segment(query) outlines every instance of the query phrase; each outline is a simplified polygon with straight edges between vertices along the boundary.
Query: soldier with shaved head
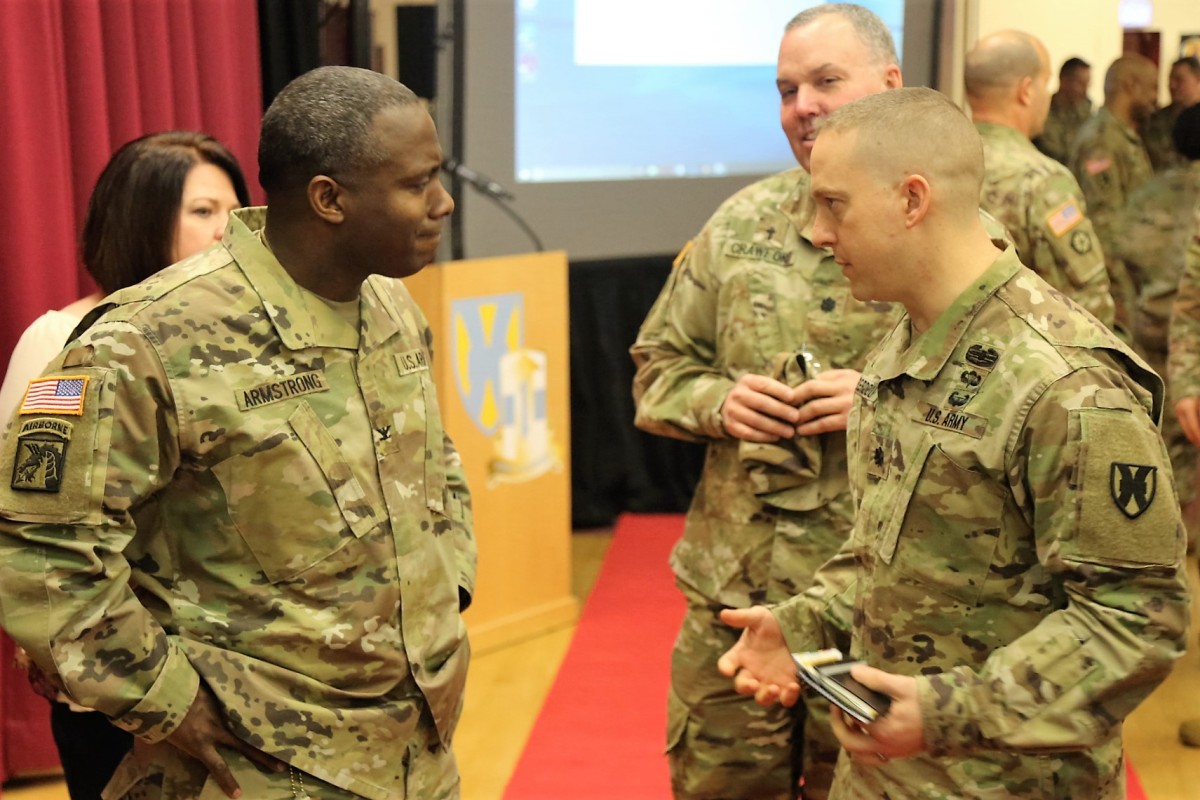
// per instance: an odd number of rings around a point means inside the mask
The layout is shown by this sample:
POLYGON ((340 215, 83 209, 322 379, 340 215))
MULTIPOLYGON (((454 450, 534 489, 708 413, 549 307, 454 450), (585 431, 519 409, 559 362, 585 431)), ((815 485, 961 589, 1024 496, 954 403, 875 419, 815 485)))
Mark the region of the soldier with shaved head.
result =
POLYGON ((895 314, 886 304, 858 302, 828 252, 811 242, 808 169, 813 143, 827 114, 855 98, 901 85, 897 54, 887 25, 869 9, 846 3, 815 4, 788 21, 778 46, 776 81, 781 126, 799 166, 754 183, 729 198, 681 253, 669 280, 643 324, 631 352, 637 367, 634 385, 637 426, 652 433, 707 443, 706 464, 670 563, 689 609, 674 646, 668 713, 667 752, 675 800, 789 800, 798 796, 801 771, 805 799, 826 796, 838 747, 828 727, 827 703, 794 709, 763 709, 736 694, 715 668, 716 657, 734 643, 737 634, 717 619, 720 609, 780 600, 808 587, 813 573, 845 540, 854 517, 845 475, 845 414, 866 355, 892 323, 895 314))
POLYGON ((1138 54, 1126 54, 1113 62, 1106 73, 1104 86, 1105 104, 1081 129, 1072 151, 1069 164, 1082 189, 1089 213, 1105 254, 1119 322, 1130 325, 1137 289, 1116 251, 1121 234, 1119 216, 1133 192, 1150 179, 1153 170, 1137 127, 1157 106, 1158 72, 1152 61, 1138 54))
POLYGON ((848 657, 867 662, 851 669, 857 681, 892 698, 889 710, 863 725, 834 709, 833 729, 843 747, 831 797, 959 798, 963 797, 1122 798, 1126 785, 1120 722, 1164 679, 1184 645, 1189 615, 1183 531, 1171 485, 1169 460, 1156 426, 1165 400, 1162 381, 1113 334, 991 240, 971 207, 984 176, 983 145, 969 120, 948 99, 929 89, 904 89, 855 101, 829 117, 812 151, 813 239, 831 249, 858 299, 898 302, 906 312, 864 367, 847 428, 851 486, 858 508, 848 544, 818 571, 813 589, 779 605, 724 612, 722 619, 746 630, 718 664, 737 689, 764 704, 793 703, 799 691, 790 652, 830 647, 844 625, 852 628, 848 657))
POLYGON ((983 37, 965 57, 965 88, 975 124, 983 142, 985 170, 979 205, 1005 224, 1014 241, 1017 255, 1024 264, 1110 327, 1114 324, 1114 307, 1103 255, 1086 210, 1078 184, 1067 168, 1036 150, 1029 138, 1041 132, 1048 112, 1050 63, 1047 51, 1039 40, 1021 31, 1003 31, 983 37))

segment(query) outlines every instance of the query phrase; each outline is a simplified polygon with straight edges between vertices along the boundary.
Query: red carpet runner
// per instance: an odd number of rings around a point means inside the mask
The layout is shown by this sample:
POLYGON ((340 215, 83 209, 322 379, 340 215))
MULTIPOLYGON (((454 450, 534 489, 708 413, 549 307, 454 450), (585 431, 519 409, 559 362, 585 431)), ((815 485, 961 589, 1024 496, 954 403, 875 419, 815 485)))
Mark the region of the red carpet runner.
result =
POLYGON ((664 750, 670 651, 685 608, 667 563, 669 552, 682 529, 682 517, 671 515, 625 515, 620 518, 601 571, 582 612, 573 640, 505 793, 505 800, 667 800, 671 795, 664 750))
MULTIPOLYGON (((504 795, 505 800, 667 800, 671 797, 664 750, 670 651, 685 607, 667 564, 668 552, 683 528, 681 515, 625 515, 620 518, 599 577, 584 607, 573 640, 504 795)), ((1130 765, 1127 800, 1147 800, 1141 786, 1130 765)))

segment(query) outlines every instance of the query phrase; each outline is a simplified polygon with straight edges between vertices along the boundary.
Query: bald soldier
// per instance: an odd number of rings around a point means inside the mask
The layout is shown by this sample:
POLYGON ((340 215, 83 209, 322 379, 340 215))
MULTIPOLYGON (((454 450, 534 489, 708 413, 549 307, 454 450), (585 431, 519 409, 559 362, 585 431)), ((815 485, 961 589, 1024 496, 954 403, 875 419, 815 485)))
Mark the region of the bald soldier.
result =
POLYGON ((1059 85, 1051 100, 1050 109, 1044 129, 1034 140, 1039 150, 1064 165, 1069 165, 1071 151, 1079 130, 1093 114, 1092 103, 1088 95, 1091 78, 1091 66, 1079 57, 1072 57, 1064 61, 1059 71, 1059 85))
POLYGON ((443 157, 432 121, 411 90, 372 71, 330 66, 302 75, 280 91, 263 118, 259 154, 260 176, 270 207, 235 211, 221 243, 105 300, 43 376, 31 382, 0 452, 6 482, 0 485, 0 593, 4 627, 71 698, 134 734, 136 744, 106 789, 106 798, 181 800, 227 796, 450 800, 459 796, 459 779, 450 744, 462 704, 469 650, 460 614, 474 591, 475 549, 463 467, 442 426, 430 370, 430 329, 400 280, 434 259, 443 222, 455 206, 438 179, 443 157))
POLYGON ((1013 238, 1018 259, 1056 288, 1072 298, 1110 328, 1113 324, 1113 302, 1102 252, 1086 212, 1078 184, 1067 168, 1039 152, 1029 139, 1041 131, 1048 112, 1050 59, 1042 42, 1021 31, 1004 31, 983 37, 965 57, 965 88, 975 124, 983 143, 985 171, 979 204, 1004 224, 1013 238))
POLYGON ((848 656, 867 662, 851 670, 857 681, 891 697, 890 710, 864 726, 835 711, 832 728, 843 746, 831 798, 1121 798, 1126 785, 1120 722, 1162 681, 1183 649, 1189 613, 1182 526, 1170 483, 1169 462, 1156 426, 1164 401, 1162 381, 1116 337, 991 241, 971 208, 983 174, 982 146, 969 120, 943 96, 929 89, 904 89, 856 101, 830 116, 813 149, 814 240, 831 248, 858 299, 900 302, 907 312, 864 367, 848 423, 850 479, 858 510, 849 545, 819 570, 813 589, 778 606, 726 611, 721 618, 745 631, 719 664, 738 689, 763 703, 794 702, 799 691, 790 652, 827 647, 844 624, 853 627, 848 656))
POLYGON ((1070 166, 1082 189, 1088 210, 1106 257, 1118 321, 1128 324, 1136 291, 1124 265, 1115 254, 1118 238, 1122 235, 1118 217, 1132 193, 1150 178, 1152 169, 1142 141, 1137 132, 1138 126, 1157 104, 1157 70, 1150 60, 1138 54, 1126 54, 1112 63, 1105 75, 1105 103, 1096 115, 1082 127, 1071 155, 1070 166))

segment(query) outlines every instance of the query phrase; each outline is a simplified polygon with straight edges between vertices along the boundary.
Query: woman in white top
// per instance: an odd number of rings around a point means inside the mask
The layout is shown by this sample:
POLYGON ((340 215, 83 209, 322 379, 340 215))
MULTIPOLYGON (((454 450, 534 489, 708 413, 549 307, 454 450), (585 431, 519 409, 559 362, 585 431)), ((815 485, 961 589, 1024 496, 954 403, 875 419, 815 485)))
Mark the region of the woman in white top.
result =
MULTIPOLYGON (((172 131, 147 135, 127 143, 115 152, 99 177, 90 198, 81 235, 81 259, 100 290, 61 309, 46 312, 24 331, 12 353, 0 393, 0 426, 7 422, 23 397, 29 381, 39 376, 48 362, 61 351, 85 315, 109 293, 141 281, 170 264, 199 252, 221 239, 231 210, 250 203, 245 180, 237 160, 225 146, 210 136, 196 132, 172 131)), ((70 705, 37 669, 30 670, 30 680, 37 692, 51 699, 51 725, 72 800, 96 800, 133 741, 128 733, 111 725, 103 715, 70 705)))

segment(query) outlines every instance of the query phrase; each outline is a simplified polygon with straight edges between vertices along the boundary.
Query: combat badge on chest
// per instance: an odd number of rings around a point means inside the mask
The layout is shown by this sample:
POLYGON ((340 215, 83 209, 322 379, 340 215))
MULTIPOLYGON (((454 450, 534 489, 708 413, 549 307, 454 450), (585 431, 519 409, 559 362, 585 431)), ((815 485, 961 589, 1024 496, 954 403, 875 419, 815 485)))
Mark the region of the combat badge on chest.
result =
POLYGON ((940 406, 925 402, 918 403, 916 421, 938 428, 962 433, 977 439, 982 438, 988 427, 987 421, 984 417, 967 412, 964 408, 976 397, 984 381, 991 373, 1000 358, 1000 352, 994 347, 981 343, 975 343, 970 345, 962 358, 951 361, 951 372, 954 377, 951 390, 940 406))

